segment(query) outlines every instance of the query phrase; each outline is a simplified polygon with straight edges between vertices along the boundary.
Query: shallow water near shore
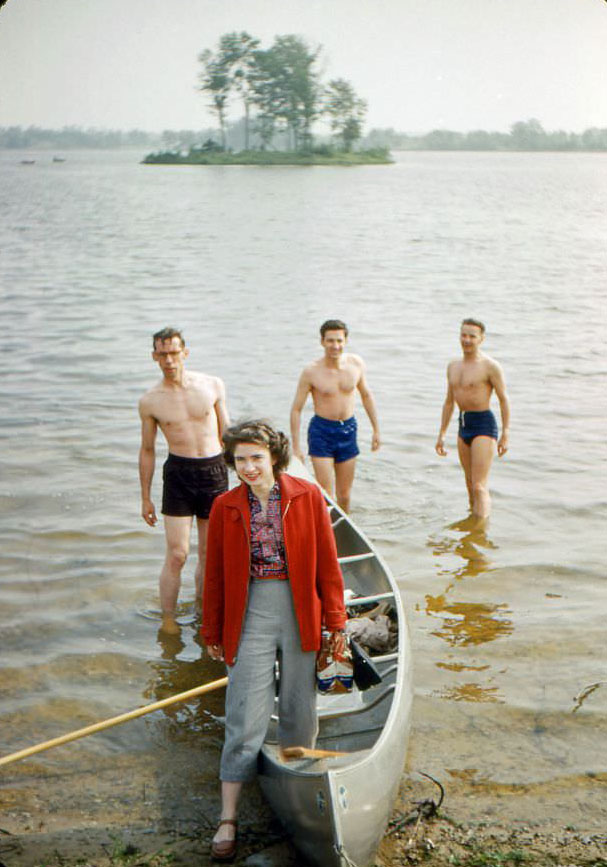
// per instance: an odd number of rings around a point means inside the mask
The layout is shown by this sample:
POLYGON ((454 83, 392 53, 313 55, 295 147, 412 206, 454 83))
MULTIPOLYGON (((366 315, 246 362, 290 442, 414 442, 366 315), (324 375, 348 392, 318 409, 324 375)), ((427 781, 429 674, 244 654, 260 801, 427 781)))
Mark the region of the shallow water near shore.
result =
MULTIPOLYGON (((401 154, 393 166, 346 168, 171 167, 141 166, 137 152, 70 152, 60 165, 41 152, 32 166, 20 166, 21 153, 0 153, 3 196, 0 202, 3 342, 0 509, 2 755, 223 675, 222 668, 204 658, 196 638, 192 559, 184 571, 180 639, 159 639, 157 579, 163 556, 163 528, 148 529, 139 516, 137 457, 139 440, 138 397, 158 376, 150 356, 152 332, 168 323, 183 328, 191 351, 188 366, 220 375, 226 383, 232 418, 263 414, 287 430, 289 406, 302 365, 318 354, 317 327, 326 317, 344 317, 351 329, 350 347, 366 359, 382 422, 383 449, 371 455, 369 424, 359 409, 361 449, 353 500, 353 518, 377 546, 399 580, 412 629, 416 695, 408 769, 437 776, 449 790, 496 794, 528 787, 566 793, 549 804, 536 799, 538 821, 548 809, 590 829, 603 823, 607 694, 605 663, 607 456, 605 446, 605 301, 607 157, 601 154, 401 154), (492 470, 493 515, 485 531, 467 529, 465 492, 451 423, 446 460, 433 454, 449 359, 458 354, 458 321, 469 314, 487 321, 486 351, 503 363, 513 408, 511 451, 492 470)), ((215 816, 222 695, 204 698, 2 769, 0 797, 11 816, 2 826, 17 833, 36 823, 87 822, 87 809, 110 798, 111 769, 133 776, 132 807, 139 777, 145 777, 146 797, 173 826, 215 816), (174 753, 181 773, 167 772, 174 753), (36 817, 34 792, 44 792, 36 817), (53 790, 62 813, 53 815, 53 790)), ((160 502, 160 466, 165 447, 160 442, 154 496, 160 502)), ((268 816, 254 799, 250 820, 268 816)))

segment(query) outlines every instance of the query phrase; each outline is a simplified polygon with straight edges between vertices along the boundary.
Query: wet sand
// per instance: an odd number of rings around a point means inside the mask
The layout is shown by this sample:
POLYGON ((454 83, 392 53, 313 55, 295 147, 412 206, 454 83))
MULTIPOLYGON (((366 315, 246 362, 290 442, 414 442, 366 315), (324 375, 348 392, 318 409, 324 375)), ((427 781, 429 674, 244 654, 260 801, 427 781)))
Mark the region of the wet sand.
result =
MULTIPOLYGON (((159 739, 156 748, 136 754, 87 757, 85 747, 75 743, 47 753, 44 760, 34 758, 3 768, 1 791, 0 863, 6 867, 108 867, 119 864, 185 867, 210 864, 210 840, 219 805, 216 771, 222 736, 220 725, 212 724, 203 735, 206 747, 203 754, 190 737, 159 739)), ((388 832, 376 856, 375 867, 421 862, 430 865, 524 863, 528 864, 607 865, 607 837, 604 814, 607 774, 589 775, 532 785, 500 785, 471 775, 441 780, 446 792, 437 817, 419 818, 418 802, 439 801, 439 788, 411 768, 419 765, 417 753, 420 743, 414 730, 401 789, 388 832)), ((295 867, 303 863, 287 840, 256 786, 249 786, 243 804, 237 864, 295 867)))

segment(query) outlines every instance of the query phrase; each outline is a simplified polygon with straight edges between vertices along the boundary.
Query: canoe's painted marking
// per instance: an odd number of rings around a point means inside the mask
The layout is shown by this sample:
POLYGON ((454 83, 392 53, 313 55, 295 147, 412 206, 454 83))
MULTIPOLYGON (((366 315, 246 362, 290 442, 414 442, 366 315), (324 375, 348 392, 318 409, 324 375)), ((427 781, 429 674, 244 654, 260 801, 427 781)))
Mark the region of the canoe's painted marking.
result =
POLYGON ((345 812, 348 808, 348 804, 347 789, 344 785, 340 786, 338 791, 339 801, 341 807, 345 812))
POLYGON ((316 798, 317 808, 320 814, 324 815, 326 808, 326 800, 324 792, 322 790, 318 790, 316 798))

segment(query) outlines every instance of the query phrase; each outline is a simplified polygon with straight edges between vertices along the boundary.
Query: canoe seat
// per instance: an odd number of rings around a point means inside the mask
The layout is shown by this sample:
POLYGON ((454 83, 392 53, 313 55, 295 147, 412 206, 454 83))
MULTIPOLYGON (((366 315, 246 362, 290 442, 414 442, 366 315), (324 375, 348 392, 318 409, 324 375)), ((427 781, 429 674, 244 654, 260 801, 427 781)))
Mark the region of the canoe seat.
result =
POLYGON ((346 696, 355 695, 361 697, 356 706, 346 703, 345 701, 340 704, 337 702, 329 706, 318 703, 317 709, 319 719, 327 719, 366 712, 377 705, 388 697, 391 697, 395 690, 395 684, 388 684, 374 697, 372 701, 366 701, 362 699, 362 692, 354 691, 346 696))
POLYGON ((396 661, 398 658, 398 652, 394 652, 376 656, 372 656, 373 663, 383 663, 392 661, 396 661))

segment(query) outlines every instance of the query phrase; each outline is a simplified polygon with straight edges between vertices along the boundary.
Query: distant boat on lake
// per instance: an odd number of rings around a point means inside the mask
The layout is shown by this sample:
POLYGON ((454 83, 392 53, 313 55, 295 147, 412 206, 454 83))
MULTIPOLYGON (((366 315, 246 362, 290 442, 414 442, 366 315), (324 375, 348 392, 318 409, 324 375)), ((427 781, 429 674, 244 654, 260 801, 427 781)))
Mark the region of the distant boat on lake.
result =
POLYGON ((25 160, 21 160, 21 164, 24 165, 31 165, 35 164, 35 160, 27 160, 23 159, 25 160))
POLYGON ((66 161, 65 158, 54 156, 53 155, 53 160, 52 158, 53 163, 62 163, 66 161))

